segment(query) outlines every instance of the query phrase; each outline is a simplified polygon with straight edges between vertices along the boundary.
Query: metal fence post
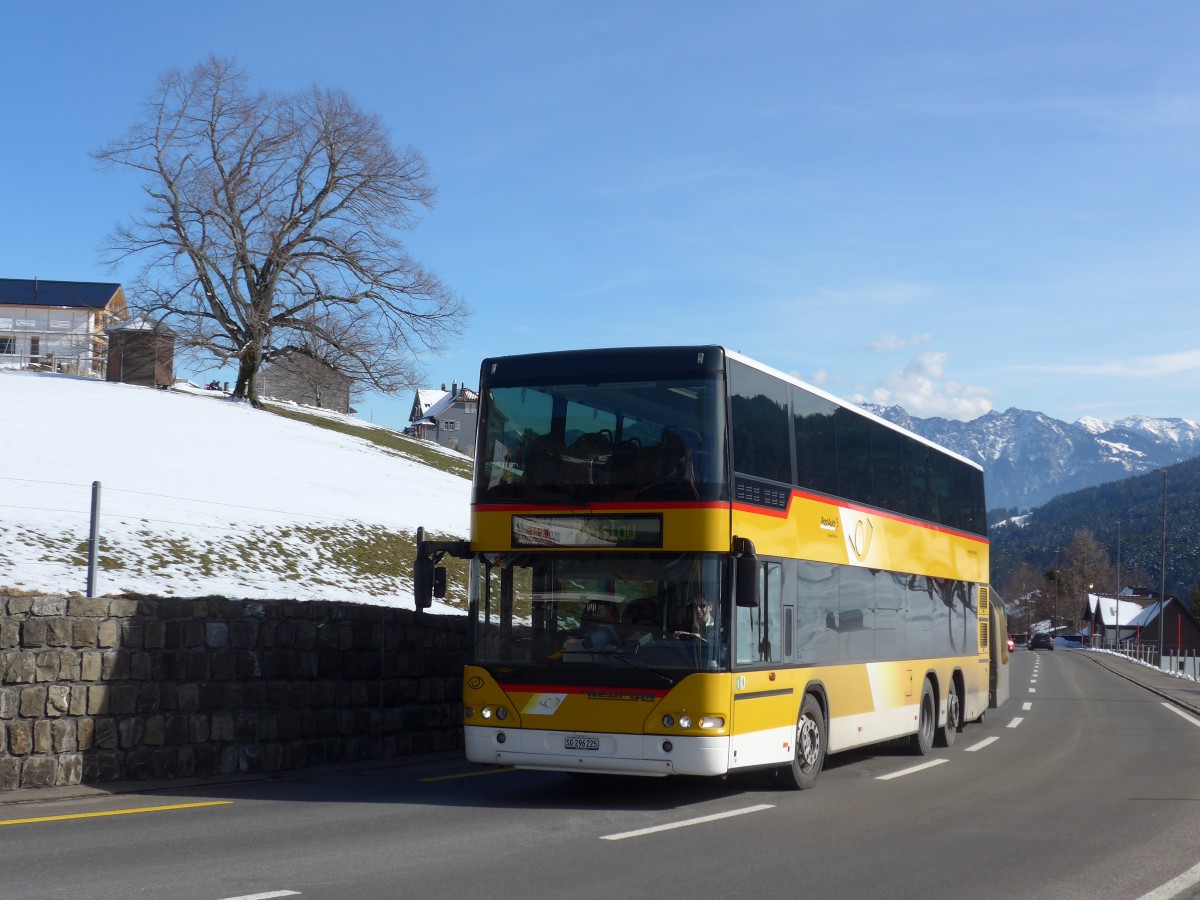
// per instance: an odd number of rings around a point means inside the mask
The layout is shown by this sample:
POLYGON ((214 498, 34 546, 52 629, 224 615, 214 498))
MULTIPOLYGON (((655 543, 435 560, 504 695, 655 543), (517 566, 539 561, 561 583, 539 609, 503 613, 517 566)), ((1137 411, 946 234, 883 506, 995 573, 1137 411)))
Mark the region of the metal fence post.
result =
POLYGON ((98 558, 99 518, 101 483, 93 480, 92 487, 90 527, 88 566, 86 590, 86 597, 95 597, 96 575, 98 558))

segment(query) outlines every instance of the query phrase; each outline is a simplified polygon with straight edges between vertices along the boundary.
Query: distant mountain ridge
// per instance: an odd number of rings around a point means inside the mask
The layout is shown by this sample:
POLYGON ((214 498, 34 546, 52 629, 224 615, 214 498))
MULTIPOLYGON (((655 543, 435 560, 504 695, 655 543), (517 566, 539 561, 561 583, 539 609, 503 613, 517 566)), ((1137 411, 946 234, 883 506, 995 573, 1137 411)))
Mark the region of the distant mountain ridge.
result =
POLYGON ((862 408, 984 465, 988 509, 1005 508, 1029 509, 1041 505, 1057 495, 1131 477, 1200 456, 1200 423, 1180 418, 1161 419, 1134 415, 1108 423, 1088 416, 1070 424, 1038 412, 1010 408, 1003 413, 993 410, 969 423, 937 417, 921 418, 911 416, 901 407, 864 404, 862 408))

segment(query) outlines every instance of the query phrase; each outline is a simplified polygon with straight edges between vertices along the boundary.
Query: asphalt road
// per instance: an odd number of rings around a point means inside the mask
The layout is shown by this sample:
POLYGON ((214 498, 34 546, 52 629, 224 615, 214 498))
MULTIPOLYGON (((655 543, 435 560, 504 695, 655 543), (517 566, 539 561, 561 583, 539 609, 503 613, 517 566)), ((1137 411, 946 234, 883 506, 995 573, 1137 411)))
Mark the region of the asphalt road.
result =
POLYGON ((812 896, 890 898, 1142 898, 1176 877, 1185 897, 1200 891, 1200 839, 1200 719, 1186 718, 1157 696, 1097 665, 1084 652, 1018 652, 1013 655, 1012 698, 961 734, 954 747, 920 758, 895 745, 832 758, 813 792, 778 792, 759 780, 579 779, 559 774, 474 767, 460 760, 320 773, 191 789, 0 805, 0 898, 169 898, 209 900, 238 897, 367 898, 584 898, 812 896))

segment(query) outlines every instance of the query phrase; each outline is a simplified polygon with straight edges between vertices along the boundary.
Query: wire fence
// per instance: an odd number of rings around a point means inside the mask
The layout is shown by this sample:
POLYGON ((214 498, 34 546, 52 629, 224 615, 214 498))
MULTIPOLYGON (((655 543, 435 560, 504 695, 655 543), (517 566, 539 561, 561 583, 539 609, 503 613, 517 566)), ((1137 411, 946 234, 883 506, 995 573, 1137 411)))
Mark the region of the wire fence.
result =
MULTIPOLYGON (((302 521, 321 522, 329 519, 297 510, 278 509, 108 486, 103 489, 106 504, 118 500, 115 509, 106 509, 108 516, 146 524, 161 524, 231 533, 254 535, 261 523, 277 516, 280 523, 302 521), (178 504, 185 508, 192 504, 200 511, 236 510, 241 513, 252 513, 255 524, 242 525, 216 522, 211 517, 167 518, 139 513, 129 504, 122 504, 119 499, 137 497, 178 504)), ((23 512, 57 513, 80 516, 80 523, 87 525, 95 498, 88 495, 100 482, 85 483, 28 479, 0 476, 0 482, 11 486, 32 485, 68 490, 57 494, 45 490, 36 502, 30 503, 0 501, 0 510, 19 510, 23 512), (56 505, 60 499, 67 499, 69 506, 56 505)), ((5 490, 6 500, 16 495, 5 490)))
MULTIPOLYGON (((44 573, 31 578, 40 588, 58 584, 95 595, 105 552, 126 558, 122 561, 108 560, 116 568, 132 562, 146 575, 160 569, 164 578, 189 564, 183 559, 191 550, 195 561, 212 554, 213 548, 236 546, 260 549, 268 537, 277 549, 289 533, 326 528, 346 530, 361 524, 300 510, 222 501, 91 483, 0 476, 0 565, 0 576, 18 569, 44 573), (169 542, 175 566, 166 561, 160 545, 169 542), (158 544, 157 552, 145 548, 158 544)), ((316 563, 317 550, 300 537, 295 548, 297 557, 316 563)))

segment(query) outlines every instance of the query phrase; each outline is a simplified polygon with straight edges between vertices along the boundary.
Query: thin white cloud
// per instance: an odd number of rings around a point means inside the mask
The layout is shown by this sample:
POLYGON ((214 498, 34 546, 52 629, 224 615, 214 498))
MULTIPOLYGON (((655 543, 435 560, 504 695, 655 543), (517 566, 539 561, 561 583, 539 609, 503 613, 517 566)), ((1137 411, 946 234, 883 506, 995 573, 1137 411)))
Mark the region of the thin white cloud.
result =
POLYGON ((931 334, 921 334, 909 337, 890 332, 882 334, 867 345, 867 349, 872 352, 883 353, 915 346, 919 346, 928 343, 931 338, 931 334))
POLYGON ((823 367, 809 374, 793 369, 787 373, 806 383, 834 393, 838 392, 838 386, 844 382, 844 378, 831 372, 823 367))
POLYGON ((841 308, 860 309, 869 306, 903 306, 936 298, 940 293, 934 286, 917 282, 897 280, 879 282, 851 288, 826 288, 817 292, 817 299, 838 304, 841 308))
POLYGON ((983 415, 992 408, 992 391, 985 387, 944 380, 947 352, 925 352, 912 359, 900 370, 883 376, 878 385, 864 395, 854 397, 855 402, 868 402, 884 405, 899 405, 911 414, 921 417, 940 416, 968 421, 983 415))
POLYGON ((1105 360, 1083 364, 1050 366, 1026 366, 1018 367, 1029 370, 1064 374, 1126 378, 1156 378, 1172 376, 1200 370, 1200 349, 1175 353, 1145 356, 1126 359, 1105 360))

